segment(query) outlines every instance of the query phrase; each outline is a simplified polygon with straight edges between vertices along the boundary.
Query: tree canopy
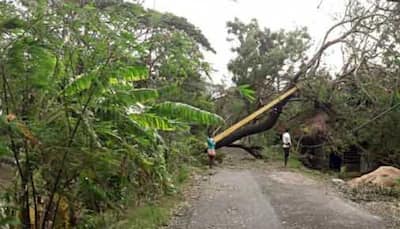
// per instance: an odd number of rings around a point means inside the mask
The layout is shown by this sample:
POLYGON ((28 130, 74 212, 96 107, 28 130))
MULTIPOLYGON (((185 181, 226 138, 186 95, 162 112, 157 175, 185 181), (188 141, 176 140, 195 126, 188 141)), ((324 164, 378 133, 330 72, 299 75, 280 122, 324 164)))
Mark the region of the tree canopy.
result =
MULTIPOLYGON (((24 7, 5 2, 0 3, 0 58, 1 80, 0 119, 1 131, 0 144, 2 157, 11 158, 16 164, 18 175, 15 188, 8 191, 10 195, 5 200, 11 207, 6 207, 7 216, 19 218, 24 227, 46 228, 64 226, 86 225, 90 228, 98 227, 90 220, 98 214, 110 208, 122 209, 135 192, 139 199, 175 190, 170 174, 175 172, 177 161, 171 162, 175 157, 167 155, 178 153, 172 148, 191 142, 191 138, 166 142, 177 134, 189 133, 191 127, 203 128, 223 121, 218 115, 195 107, 174 96, 178 91, 185 93, 183 85, 188 79, 197 80, 201 89, 193 98, 199 100, 207 98, 203 76, 208 70, 208 65, 203 59, 201 48, 213 51, 208 41, 200 31, 185 19, 172 15, 144 9, 141 5, 130 3, 103 4, 99 2, 60 1, 49 3, 45 1, 34 3, 27 1, 24 7)), ((190 155, 188 150, 178 154, 186 154, 190 155)), ((204 108, 213 109, 209 104, 204 108)))

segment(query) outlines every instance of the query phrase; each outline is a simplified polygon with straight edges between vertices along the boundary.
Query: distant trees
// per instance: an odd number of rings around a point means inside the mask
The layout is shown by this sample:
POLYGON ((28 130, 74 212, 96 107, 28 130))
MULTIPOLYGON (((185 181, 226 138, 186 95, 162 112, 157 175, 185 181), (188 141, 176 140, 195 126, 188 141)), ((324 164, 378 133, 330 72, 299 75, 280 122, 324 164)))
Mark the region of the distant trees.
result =
POLYGON ((282 30, 277 32, 273 32, 266 28, 262 29, 259 27, 258 23, 254 18, 248 25, 236 19, 227 23, 229 39, 233 44, 238 44, 231 49, 237 56, 228 63, 228 69, 233 73, 233 81, 238 85, 247 84, 256 91, 257 102, 263 104, 267 98, 268 100, 271 94, 278 92, 284 88, 290 82, 290 77, 306 60, 305 52, 309 47, 310 38, 305 28, 287 32, 282 30))

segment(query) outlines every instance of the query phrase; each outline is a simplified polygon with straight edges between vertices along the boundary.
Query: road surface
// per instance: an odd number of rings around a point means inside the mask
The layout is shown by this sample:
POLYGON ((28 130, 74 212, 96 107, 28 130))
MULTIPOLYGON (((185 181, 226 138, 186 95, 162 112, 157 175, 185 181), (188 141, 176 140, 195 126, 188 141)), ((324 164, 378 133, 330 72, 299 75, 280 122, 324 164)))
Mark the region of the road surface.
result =
POLYGON ((169 225, 168 229, 240 229, 328 229, 375 229, 386 228, 382 219, 369 213, 356 204, 344 199, 323 182, 315 180, 293 170, 270 165, 262 162, 251 162, 235 157, 236 165, 226 166, 215 169, 212 175, 202 178, 191 197, 186 204, 176 215, 169 225))

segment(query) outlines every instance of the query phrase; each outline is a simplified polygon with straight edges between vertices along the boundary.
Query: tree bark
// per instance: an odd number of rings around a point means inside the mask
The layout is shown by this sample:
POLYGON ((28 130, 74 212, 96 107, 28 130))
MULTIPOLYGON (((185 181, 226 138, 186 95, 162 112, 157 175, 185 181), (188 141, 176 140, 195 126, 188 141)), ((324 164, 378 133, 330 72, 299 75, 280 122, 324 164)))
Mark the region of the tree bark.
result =
POLYGON ((283 108, 286 104, 288 101, 290 97, 289 97, 274 107, 270 113, 269 113, 267 118, 259 121, 259 122, 253 124, 249 124, 246 126, 236 131, 230 135, 218 142, 217 141, 216 147, 217 149, 223 147, 231 145, 236 141, 244 137, 262 132, 266 131, 270 129, 275 125, 278 120, 283 108))

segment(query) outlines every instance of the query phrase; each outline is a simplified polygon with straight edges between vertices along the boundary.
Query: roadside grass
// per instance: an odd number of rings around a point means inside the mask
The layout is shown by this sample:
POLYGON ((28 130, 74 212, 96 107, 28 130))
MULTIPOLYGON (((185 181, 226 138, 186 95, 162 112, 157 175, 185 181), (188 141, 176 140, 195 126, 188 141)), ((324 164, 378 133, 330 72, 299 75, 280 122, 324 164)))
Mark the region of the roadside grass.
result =
POLYGON ((127 211, 127 215, 128 215, 127 219, 119 223, 119 228, 135 229, 139 229, 144 228, 149 229, 158 228, 163 225, 167 223, 171 216, 171 212, 178 202, 182 200, 182 196, 175 194, 174 195, 166 196, 155 202, 151 202, 147 203, 142 206, 131 209, 127 211))
MULTIPOLYGON (((283 151, 280 147, 274 146, 272 146, 268 148, 265 148, 262 154, 263 157, 265 162, 268 162, 281 163, 283 167, 284 161, 284 156, 283 151)), ((298 154, 294 152, 291 152, 289 158, 287 166, 287 168, 292 169, 301 169, 305 168, 299 160, 298 158, 298 154)))
POLYGON ((174 179, 174 183, 176 186, 176 192, 162 197, 160 199, 153 201, 149 201, 138 207, 133 207, 127 210, 125 219, 119 222, 115 228, 138 229, 155 229, 159 228, 164 225, 166 225, 171 218, 174 209, 178 204, 184 200, 183 190, 190 185, 190 178, 193 173, 198 173, 202 171, 197 167, 185 166, 181 166, 177 173, 173 175, 174 179))
MULTIPOLYGON (((125 219, 119 222, 114 228, 139 229, 157 229, 164 225, 166 225, 171 218, 174 209, 180 202, 184 201, 183 190, 189 186, 191 182, 191 176, 194 174, 200 174, 208 170, 208 158, 206 155, 202 155, 199 159, 200 164, 192 166, 183 165, 179 167, 176 173, 171 175, 174 179, 174 183, 176 186, 176 192, 162 197, 156 201, 150 201, 138 207, 133 207, 127 210, 125 219)), ((223 153, 219 153, 216 159, 217 163, 221 163, 227 155, 223 153)))
MULTIPOLYGON (((324 172, 317 170, 310 169, 304 166, 300 160, 299 159, 299 155, 297 152, 293 152, 293 150, 292 150, 289 157, 288 162, 286 169, 290 171, 296 172, 300 172, 306 175, 316 179, 326 179, 333 176, 336 177, 338 176, 333 173, 335 172, 328 171, 324 172)), ((275 163, 279 165, 280 163, 283 167, 284 162, 284 158, 283 151, 280 146, 272 146, 268 148, 265 148, 263 152, 262 153, 265 162, 270 162, 275 163)))

